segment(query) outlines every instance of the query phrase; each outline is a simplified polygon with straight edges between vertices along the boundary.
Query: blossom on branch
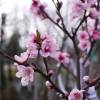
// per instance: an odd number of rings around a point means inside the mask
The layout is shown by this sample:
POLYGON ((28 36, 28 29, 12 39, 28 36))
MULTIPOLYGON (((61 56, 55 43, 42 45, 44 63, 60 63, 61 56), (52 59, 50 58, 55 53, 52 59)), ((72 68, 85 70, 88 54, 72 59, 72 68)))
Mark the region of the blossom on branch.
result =
POLYGON ((53 88, 52 84, 48 81, 46 81, 45 84, 48 89, 52 89, 53 88))
POLYGON ((93 31, 92 38, 94 40, 100 40, 100 31, 99 30, 97 31, 93 31))
POLYGON ((85 41, 79 42, 78 47, 83 51, 87 50, 87 52, 90 48, 91 44, 89 40, 87 40, 85 41))
POLYGON ((32 2, 31 9, 33 14, 40 17, 40 18, 45 19, 46 17, 46 15, 44 13, 46 7, 47 6, 39 1, 41 0, 32 0, 32 2))
POLYGON ((82 18, 82 17, 86 11, 86 15, 93 19, 96 19, 100 17, 100 10, 99 12, 96 8, 96 2, 98 1, 94 0, 83 0, 85 1, 79 0, 75 0, 77 1, 73 1, 72 4, 72 8, 71 15, 72 19, 78 18, 82 18))
POLYGON ((14 57, 16 61, 21 62, 19 63, 23 63, 27 61, 28 57, 28 53, 26 52, 22 53, 21 52, 20 56, 15 55, 14 57))
POLYGON ((77 38, 80 42, 83 41, 90 39, 89 38, 89 36, 87 32, 85 31, 78 31, 77 34, 77 38))
POLYGON ((54 56, 55 59, 60 63, 68 64, 70 62, 69 55, 68 53, 64 53, 59 51, 60 52, 56 52, 54 56))
POLYGON ((22 87, 23 86, 27 86, 29 83, 34 81, 34 70, 30 67, 26 67, 22 65, 17 65, 17 68, 18 72, 16 73, 16 77, 21 78, 22 87))
POLYGON ((29 54, 29 58, 36 58, 38 55, 38 51, 37 47, 35 43, 30 43, 27 48, 27 53, 29 54))
POLYGON ((83 94, 84 90, 73 89, 70 93, 68 97, 68 100, 83 100, 83 94))
POLYGON ((42 43, 40 52, 41 56, 46 57, 51 56, 51 57, 55 54, 58 49, 58 47, 55 39, 50 37, 50 38, 45 39, 42 43))

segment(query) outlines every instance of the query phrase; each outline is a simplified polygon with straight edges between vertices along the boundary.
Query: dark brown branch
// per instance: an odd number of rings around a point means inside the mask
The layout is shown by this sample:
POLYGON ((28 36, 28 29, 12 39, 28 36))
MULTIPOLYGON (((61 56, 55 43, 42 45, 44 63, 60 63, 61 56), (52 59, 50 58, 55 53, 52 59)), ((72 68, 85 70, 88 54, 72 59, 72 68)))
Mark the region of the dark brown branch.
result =
POLYGON ((48 68, 47 59, 45 58, 43 58, 44 63, 46 68, 47 74, 48 74, 49 69, 48 68))
POLYGON ((82 65, 86 65, 85 64, 90 56, 92 52, 93 48, 95 44, 95 42, 92 42, 91 45, 90 51, 88 53, 85 59, 82 64, 82 65))
MULTIPOLYGON (((50 81, 50 82, 55 90, 63 95, 63 97, 65 97, 64 93, 53 83, 49 76, 45 74, 34 64, 33 63, 34 68, 35 66, 34 71, 40 73, 46 80, 50 81)), ((7 54, 1 50, 0 51, 0 55, 1 55, 10 60, 20 65, 29 66, 29 64, 27 63, 21 63, 17 61, 12 57, 11 57, 7 54)))
POLYGON ((75 30, 74 35, 73 33, 73 37, 75 37, 77 33, 77 31, 78 31, 80 27, 84 22, 85 21, 87 20, 88 16, 84 15, 86 14, 86 11, 85 11, 82 19, 79 24, 75 30))
POLYGON ((100 75, 96 78, 85 87, 84 90, 86 90, 90 87, 95 86, 98 82, 99 80, 100 82, 100 75))
MULTIPOLYGON (((54 89, 58 92, 62 94, 64 98, 67 98, 63 92, 52 82, 49 76, 45 74, 34 64, 32 65, 35 66, 34 71, 39 73, 47 80, 52 84, 54 89)), ((12 57, 11 57, 7 54, 1 50, 0 51, 0 55, 1 55, 12 61, 17 63, 21 65, 26 65, 24 66, 30 65, 25 63, 20 63, 17 61, 12 57)), ((84 90, 87 90, 89 87, 94 86, 98 83, 99 80, 100 82, 100 76, 95 79, 84 88, 84 90)))
POLYGON ((10 60, 14 62, 20 64, 18 65, 23 65, 23 63, 21 63, 15 60, 14 58, 10 56, 0 49, 0 55, 1 55, 10 60))
POLYGON ((63 97, 65 97, 66 98, 64 93, 52 82, 49 76, 45 74, 38 68, 37 67, 36 64, 35 66, 37 69, 37 72, 41 74, 44 78, 50 82, 55 90, 63 95, 63 97))
POLYGON ((77 45, 75 41, 75 39, 74 37, 73 43, 75 50, 77 58, 76 57, 76 62, 77 74, 77 86, 79 90, 81 89, 80 78, 80 55, 77 45))
MULTIPOLYGON (((57 22, 56 22, 43 10, 40 11, 47 17, 45 18, 47 18, 54 24, 59 28, 67 35, 68 35, 68 36, 72 41, 72 38, 68 31, 66 29, 63 23, 62 22, 63 26, 62 28, 57 22)), ((63 20, 62 17, 61 20, 63 20)))

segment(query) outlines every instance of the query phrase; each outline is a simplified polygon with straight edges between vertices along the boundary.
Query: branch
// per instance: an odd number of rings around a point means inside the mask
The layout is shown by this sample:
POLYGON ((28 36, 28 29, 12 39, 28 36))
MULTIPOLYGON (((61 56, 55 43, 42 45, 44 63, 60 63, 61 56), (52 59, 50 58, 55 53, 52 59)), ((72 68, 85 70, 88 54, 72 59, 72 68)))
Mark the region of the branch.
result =
POLYGON ((85 59, 82 64, 82 65, 86 65, 85 64, 90 56, 92 52, 93 48, 95 44, 95 42, 92 42, 91 45, 90 51, 88 53, 85 59))
POLYGON ((26 65, 24 66, 28 65, 25 63, 21 63, 17 61, 12 57, 10 56, 0 49, 0 55, 1 55, 10 60, 19 64, 20 65, 26 65))
POLYGON ((44 63, 46 68, 47 74, 48 74, 49 69, 48 68, 47 59, 45 58, 43 58, 44 63))
POLYGON ((77 32, 82 24, 83 24, 83 22, 87 20, 88 16, 85 16, 86 12, 87 11, 85 11, 82 19, 79 24, 75 30, 74 35, 73 33, 73 37, 75 37, 77 33, 77 32))
MULTIPOLYGON (((46 17, 47 18, 54 24, 59 28, 67 35, 68 35, 71 40, 72 40, 72 38, 68 31, 66 29, 64 23, 62 22, 63 27, 62 27, 49 16, 42 8, 41 11, 46 17)), ((63 21, 63 17, 62 19, 60 15, 61 20, 63 21)))
POLYGON ((96 78, 85 87, 84 90, 86 90, 90 87, 95 86, 98 82, 99 80, 100 82, 100 75, 96 78))
MULTIPOLYGON (((40 73, 46 80, 50 81, 50 82, 55 90, 61 94, 64 95, 62 96, 66 98, 64 93, 55 85, 48 75, 44 74, 36 65, 32 63, 32 64, 35 68, 34 67, 34 71, 40 73)), ((28 63, 21 63, 17 61, 12 57, 7 54, 0 49, 0 55, 1 55, 10 60, 19 64, 19 65, 30 66, 28 63)))
POLYGON ((63 94, 62 90, 59 89, 52 81, 49 76, 45 74, 34 64, 33 65, 37 68, 37 72, 41 74, 44 78, 50 82, 55 90, 63 95, 63 97, 65 97, 66 99, 64 92, 63 94))
POLYGON ((76 43, 75 38, 74 36, 73 43, 75 50, 77 58, 76 57, 77 62, 76 60, 77 73, 77 86, 79 90, 81 89, 80 78, 80 55, 79 50, 76 43))

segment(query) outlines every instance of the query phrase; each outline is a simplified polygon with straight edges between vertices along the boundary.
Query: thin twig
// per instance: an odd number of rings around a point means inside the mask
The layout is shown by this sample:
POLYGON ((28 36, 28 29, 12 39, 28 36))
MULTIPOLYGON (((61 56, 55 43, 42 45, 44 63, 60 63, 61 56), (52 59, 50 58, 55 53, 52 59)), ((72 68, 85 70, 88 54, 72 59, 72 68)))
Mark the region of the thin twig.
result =
POLYGON ((99 80, 100 82, 100 75, 96 78, 85 87, 84 90, 86 90, 90 87, 95 86, 98 82, 99 80))
MULTIPOLYGON (((32 63, 33 66, 35 66, 34 71, 40 73, 46 80, 50 81, 50 82, 55 90, 63 95, 63 97, 65 97, 64 93, 53 83, 49 76, 43 73, 36 65, 32 63)), ((19 64, 19 65, 30 66, 28 63, 21 63, 17 61, 12 57, 7 54, 1 50, 0 51, 0 55, 1 55, 10 60, 19 64)))
POLYGON ((43 58, 44 63, 46 68, 47 74, 48 74, 49 69, 48 68, 47 59, 45 58, 43 58))
POLYGON ((84 15, 86 14, 86 11, 85 11, 82 19, 79 24, 75 30, 74 35, 73 33, 73 37, 75 37, 77 33, 77 32, 82 24, 83 24, 84 21, 87 20, 88 16, 84 15))
POLYGON ((91 45, 91 47, 87 55, 82 64, 82 65, 86 65, 85 64, 90 56, 92 52, 93 48, 95 44, 95 42, 92 42, 91 45))

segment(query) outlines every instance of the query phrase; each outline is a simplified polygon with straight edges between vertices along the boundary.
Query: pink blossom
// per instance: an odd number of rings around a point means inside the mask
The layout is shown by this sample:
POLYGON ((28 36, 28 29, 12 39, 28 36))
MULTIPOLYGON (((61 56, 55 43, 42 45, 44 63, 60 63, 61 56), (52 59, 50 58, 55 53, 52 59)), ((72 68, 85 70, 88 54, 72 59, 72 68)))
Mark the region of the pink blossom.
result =
POLYGON ((93 31, 92 38, 93 40, 97 40, 100 39, 100 31, 93 31))
POLYGON ((84 0, 84 2, 83 2, 80 0, 75 0, 71 3, 73 3, 72 8, 72 14, 71 12, 72 19, 74 19, 78 17, 82 17, 84 15, 85 9, 88 13, 89 11, 90 16, 93 18, 97 18, 98 14, 100 17, 100 14, 97 13, 100 13, 95 10, 97 9, 92 8, 92 4, 93 6, 96 2, 96 0, 84 0))
POLYGON ((26 52, 22 53, 21 52, 20 56, 15 55, 14 57, 15 59, 16 60, 21 63, 25 63, 23 62, 27 61, 28 57, 28 53, 26 52))
POLYGON ((40 0, 33 0, 31 7, 31 9, 34 15, 36 15, 43 19, 46 18, 45 14, 44 13, 46 6, 46 5, 41 3, 40 0))
POLYGON ((85 31, 80 31, 77 33, 77 37, 79 41, 84 41, 89 39, 89 36, 87 32, 85 31))
POLYGON ((34 43, 30 43, 28 46, 27 53, 29 54, 29 58, 36 58, 38 55, 38 49, 36 44, 34 43))
POLYGON ((72 19, 76 19, 75 18, 83 15, 86 7, 85 7, 84 3, 81 2, 81 0, 76 0, 71 3, 73 3, 72 8, 72 14, 71 12, 72 19))
POLYGON ((86 2, 90 5, 91 5, 95 4, 97 0, 85 0, 85 2, 86 2))
POLYGON ((32 7, 34 8, 38 6, 40 2, 38 1, 40 0, 32 0, 32 7))
POLYGON ((32 2, 31 9, 34 14, 37 14, 40 3, 40 1, 38 0, 32 0, 32 2))
POLYGON ((54 57, 59 63, 63 63, 68 64, 69 62, 69 54, 67 53, 63 53, 59 51, 60 52, 56 52, 54 56, 54 57))
POLYGON ((53 38, 49 38, 45 39, 42 43, 42 44, 40 52, 41 56, 46 57, 51 56, 51 58, 53 54, 58 50, 58 45, 57 47, 56 40, 53 38))
POLYGON ((68 97, 68 100, 83 100, 83 90, 73 89, 70 93, 68 97))
POLYGON ((22 65, 19 65, 17 66, 18 72, 16 73, 16 77, 21 78, 21 80, 22 86, 26 86, 30 83, 28 82, 33 82, 34 78, 33 74, 34 76, 34 70, 30 67, 26 67, 22 65))
POLYGON ((90 46, 90 41, 88 40, 86 41, 79 42, 78 46, 82 51, 89 50, 90 46))
POLYGON ((89 15, 91 18, 96 19, 100 17, 100 11, 97 11, 96 8, 91 8, 87 11, 89 11, 89 15))
POLYGON ((37 35, 34 33, 30 33, 28 36, 26 43, 26 47, 30 47, 28 46, 32 43, 37 43, 38 41, 37 35))

